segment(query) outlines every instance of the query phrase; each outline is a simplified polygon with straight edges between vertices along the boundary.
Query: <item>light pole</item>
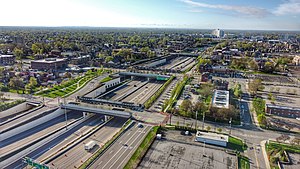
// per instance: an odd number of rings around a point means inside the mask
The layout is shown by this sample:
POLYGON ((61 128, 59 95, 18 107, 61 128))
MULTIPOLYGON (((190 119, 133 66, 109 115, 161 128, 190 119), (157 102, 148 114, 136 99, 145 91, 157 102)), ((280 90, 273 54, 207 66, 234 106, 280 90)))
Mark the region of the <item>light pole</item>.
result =
POLYGON ((204 130, 204 122, 205 116, 205 112, 203 112, 202 127, 202 130, 204 130))
POLYGON ((195 126, 195 130, 197 130, 197 119, 198 111, 196 111, 196 115, 195 126))
MULTIPOLYGON (((68 130, 67 123, 67 116, 66 107, 64 109, 65 118, 66 126, 66 130, 68 130)), ((66 106, 66 101, 64 97, 64 105, 66 106)))
POLYGON ((229 134, 231 134, 231 127, 232 119, 231 117, 229 122, 230 126, 230 129, 229 134))

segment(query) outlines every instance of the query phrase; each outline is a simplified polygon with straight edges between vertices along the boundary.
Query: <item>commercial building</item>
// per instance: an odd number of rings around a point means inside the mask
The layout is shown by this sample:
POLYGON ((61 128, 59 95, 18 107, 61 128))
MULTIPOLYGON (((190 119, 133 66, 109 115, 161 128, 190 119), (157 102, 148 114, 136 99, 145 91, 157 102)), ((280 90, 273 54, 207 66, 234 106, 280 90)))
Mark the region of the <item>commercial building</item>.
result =
POLYGON ((64 68, 67 66, 67 62, 66 59, 60 58, 62 59, 56 58, 47 58, 45 59, 33 61, 31 61, 31 67, 32 69, 45 70, 51 70, 49 69, 55 70, 59 69, 64 68))
POLYGON ((229 107, 229 91, 223 90, 215 90, 214 93, 212 100, 212 106, 215 107, 220 108, 224 108, 228 109, 229 107))
POLYGON ((293 118, 300 118, 300 108, 298 107, 293 107, 281 106, 270 104, 266 104, 266 113, 275 115, 284 117, 293 118))
POLYGON ((206 144, 210 144, 220 146, 226 147, 228 142, 228 136, 226 135, 214 133, 210 133, 206 132, 197 131, 195 141, 202 142, 206 144))
POLYGON ((0 55, 0 65, 13 65, 15 62, 15 56, 11 55, 0 55))
POLYGON ((212 31, 212 35, 213 35, 219 38, 223 38, 225 34, 224 35, 224 31, 219 29, 216 29, 212 31))

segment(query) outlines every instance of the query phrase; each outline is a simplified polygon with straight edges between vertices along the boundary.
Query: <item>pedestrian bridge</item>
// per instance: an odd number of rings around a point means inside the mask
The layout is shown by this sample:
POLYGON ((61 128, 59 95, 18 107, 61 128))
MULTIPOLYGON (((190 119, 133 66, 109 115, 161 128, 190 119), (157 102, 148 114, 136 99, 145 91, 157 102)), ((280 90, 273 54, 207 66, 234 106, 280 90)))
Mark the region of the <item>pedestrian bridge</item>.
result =
POLYGON ((72 104, 64 104, 66 105, 61 105, 61 108, 64 109, 78 111, 93 113, 105 115, 112 116, 120 117, 125 118, 129 118, 131 117, 131 113, 123 111, 113 110, 111 110, 101 109, 94 105, 86 105, 72 104))

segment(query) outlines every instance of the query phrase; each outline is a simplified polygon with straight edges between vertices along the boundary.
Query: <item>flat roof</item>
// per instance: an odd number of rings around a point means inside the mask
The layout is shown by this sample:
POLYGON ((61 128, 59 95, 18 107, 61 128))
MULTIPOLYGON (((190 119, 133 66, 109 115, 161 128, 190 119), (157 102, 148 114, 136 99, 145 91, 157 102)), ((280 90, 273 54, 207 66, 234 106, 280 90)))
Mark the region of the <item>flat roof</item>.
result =
POLYGON ((166 75, 152 74, 141 73, 129 72, 121 72, 118 74, 122 75, 135 76, 145 77, 154 78, 160 77, 161 78, 165 78, 167 79, 171 77, 171 76, 166 75))
POLYGON ((283 109, 296 111, 300 111, 300 107, 293 107, 283 106, 268 104, 266 104, 267 107, 272 108, 283 109))
POLYGON ((212 133, 197 131, 196 136, 196 137, 200 137, 205 139, 209 139, 213 140, 222 141, 228 142, 228 138, 230 138, 226 135, 222 134, 212 133))
POLYGON ((64 58, 47 58, 45 59, 44 59, 32 61, 30 62, 41 63, 53 63, 67 60, 64 58))
POLYGON ((215 90, 214 93, 213 97, 212 102, 213 107, 222 108, 229 108, 229 91, 225 90, 215 90))

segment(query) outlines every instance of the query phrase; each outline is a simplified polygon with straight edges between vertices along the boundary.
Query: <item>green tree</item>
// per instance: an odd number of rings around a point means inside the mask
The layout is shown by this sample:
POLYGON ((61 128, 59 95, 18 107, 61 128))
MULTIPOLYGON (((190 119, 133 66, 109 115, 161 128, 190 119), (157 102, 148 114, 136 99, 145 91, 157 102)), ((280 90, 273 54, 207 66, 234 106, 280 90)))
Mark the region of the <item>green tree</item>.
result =
POLYGON ((23 79, 22 81, 20 78, 14 77, 12 78, 11 78, 9 82, 9 86, 14 89, 18 90, 24 87, 23 79))
POLYGON ((17 59, 20 60, 23 58, 24 54, 23 50, 19 48, 15 47, 13 51, 14 57, 15 55, 17 59))
POLYGON ((239 98, 241 98, 242 92, 241 88, 241 84, 237 83, 234 88, 234 95, 239 98))
POLYGON ((249 91, 251 95, 256 95, 258 90, 263 90, 264 88, 264 86, 262 84, 262 80, 260 79, 255 79, 251 81, 249 81, 248 86, 249 91))
POLYGON ((31 49, 34 54, 39 54, 41 51, 40 45, 36 43, 32 44, 32 45, 31 49))
POLYGON ((192 102, 189 100, 183 100, 180 106, 180 114, 186 117, 190 117, 192 110, 192 102))

